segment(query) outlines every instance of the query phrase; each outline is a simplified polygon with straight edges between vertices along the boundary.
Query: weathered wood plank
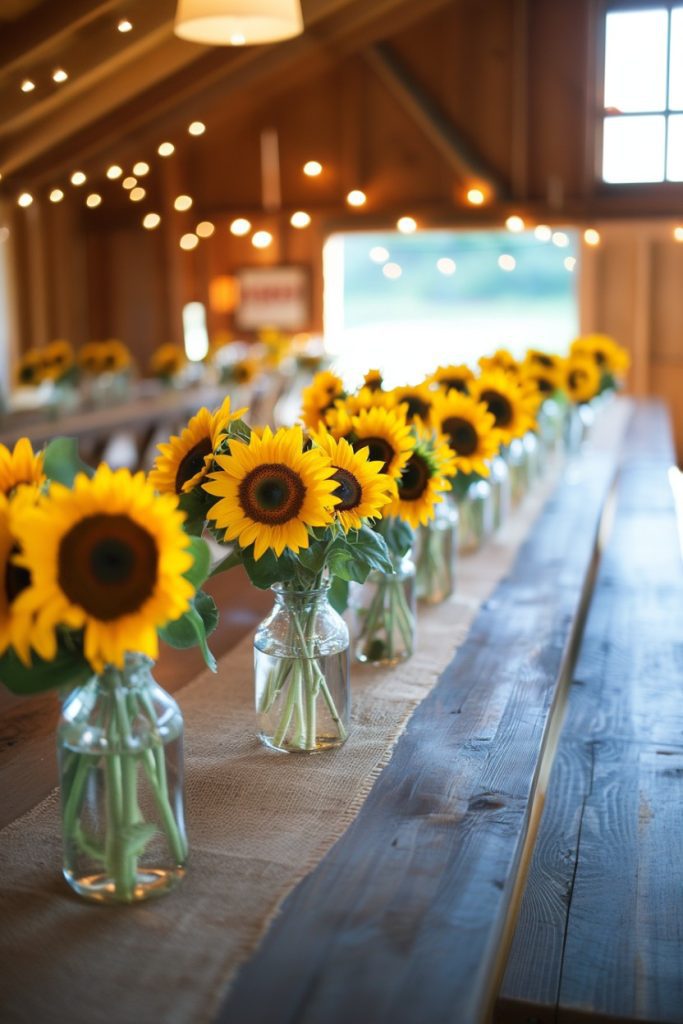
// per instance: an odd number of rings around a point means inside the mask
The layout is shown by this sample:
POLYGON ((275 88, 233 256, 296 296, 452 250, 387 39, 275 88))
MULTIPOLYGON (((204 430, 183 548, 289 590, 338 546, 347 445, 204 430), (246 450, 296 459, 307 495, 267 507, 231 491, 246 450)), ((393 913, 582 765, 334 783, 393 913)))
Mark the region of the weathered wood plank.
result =
POLYGON ((618 480, 613 528, 603 555, 580 654, 569 695, 567 713, 496 1014, 499 1022, 604 1020, 683 1021, 683 957, 674 944, 683 931, 681 872, 678 868, 681 830, 680 791, 672 793, 683 747, 683 648, 677 616, 683 605, 683 574, 673 500, 667 476, 671 453, 670 436, 656 407, 639 409, 625 442, 625 461, 618 480))
POLYGON ((258 953, 243 969, 218 1018, 223 1024, 271 1022, 275 1011, 279 1024, 336 1024, 343 1021, 403 1024, 479 1021, 489 1007, 502 941, 528 828, 544 742, 593 557, 595 535, 614 466, 614 456, 591 456, 575 466, 546 508, 512 570, 480 612, 465 643, 428 698, 420 705, 354 823, 320 864, 287 899, 258 953))

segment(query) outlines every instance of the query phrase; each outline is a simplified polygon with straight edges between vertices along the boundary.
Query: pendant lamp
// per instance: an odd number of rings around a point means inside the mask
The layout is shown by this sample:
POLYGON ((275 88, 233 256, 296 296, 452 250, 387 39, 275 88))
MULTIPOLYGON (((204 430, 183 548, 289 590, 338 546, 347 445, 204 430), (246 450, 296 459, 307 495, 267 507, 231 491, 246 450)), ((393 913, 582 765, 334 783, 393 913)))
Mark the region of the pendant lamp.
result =
POLYGON ((175 34, 185 40, 214 45, 231 45, 235 46, 267 43, 285 39, 301 34, 304 29, 300 0, 178 0, 174 28, 175 34))

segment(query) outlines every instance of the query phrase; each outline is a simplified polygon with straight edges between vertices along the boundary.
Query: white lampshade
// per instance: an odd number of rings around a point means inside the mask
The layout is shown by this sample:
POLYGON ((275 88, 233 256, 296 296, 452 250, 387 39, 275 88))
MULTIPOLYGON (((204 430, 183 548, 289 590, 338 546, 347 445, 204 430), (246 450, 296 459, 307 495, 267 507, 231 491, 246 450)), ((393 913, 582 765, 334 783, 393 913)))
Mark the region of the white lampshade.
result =
POLYGON ((296 36, 304 30, 300 0, 178 0, 174 29, 176 35, 186 40, 214 45, 244 45, 268 43, 296 36))

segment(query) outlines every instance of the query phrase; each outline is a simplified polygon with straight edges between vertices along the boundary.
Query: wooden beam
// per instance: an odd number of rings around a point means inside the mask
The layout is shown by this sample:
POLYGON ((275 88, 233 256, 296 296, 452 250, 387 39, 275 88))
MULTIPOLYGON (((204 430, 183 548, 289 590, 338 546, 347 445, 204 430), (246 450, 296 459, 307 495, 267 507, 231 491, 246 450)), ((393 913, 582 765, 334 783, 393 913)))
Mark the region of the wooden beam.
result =
POLYGON ((475 180, 486 185, 496 197, 501 198, 507 190, 501 178, 470 145, 437 105, 415 81, 387 43, 378 43, 366 50, 364 56, 371 68, 444 158, 450 167, 464 180, 475 180))
POLYGON ((120 0, 100 0, 96 2, 89 0, 70 0, 70 2, 44 3, 12 25, 4 25, 0 41, 0 67, 4 76, 30 63, 35 64, 56 51, 63 42, 96 20, 120 6, 120 0))

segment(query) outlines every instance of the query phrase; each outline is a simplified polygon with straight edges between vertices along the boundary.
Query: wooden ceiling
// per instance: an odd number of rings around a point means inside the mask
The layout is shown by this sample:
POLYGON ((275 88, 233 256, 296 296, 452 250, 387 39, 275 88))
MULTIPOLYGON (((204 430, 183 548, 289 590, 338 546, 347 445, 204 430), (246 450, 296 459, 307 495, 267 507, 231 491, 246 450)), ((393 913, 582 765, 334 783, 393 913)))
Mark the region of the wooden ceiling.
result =
POLYGON ((138 149, 151 138, 202 117, 211 105, 228 100, 238 106, 255 89, 282 90, 301 79, 426 17, 450 0, 303 0, 305 35, 277 45, 246 48, 207 47, 178 40, 173 33, 174 0, 4 0, 0 4, 0 108, 4 113, 0 128, 0 188, 9 192, 44 185, 78 167, 102 167, 104 161, 138 149), (69 78, 60 85, 51 80, 56 68, 64 68, 69 78), (126 17, 134 27, 124 35, 116 27, 126 17), (35 82, 35 90, 25 93, 20 89, 25 78, 35 82))

